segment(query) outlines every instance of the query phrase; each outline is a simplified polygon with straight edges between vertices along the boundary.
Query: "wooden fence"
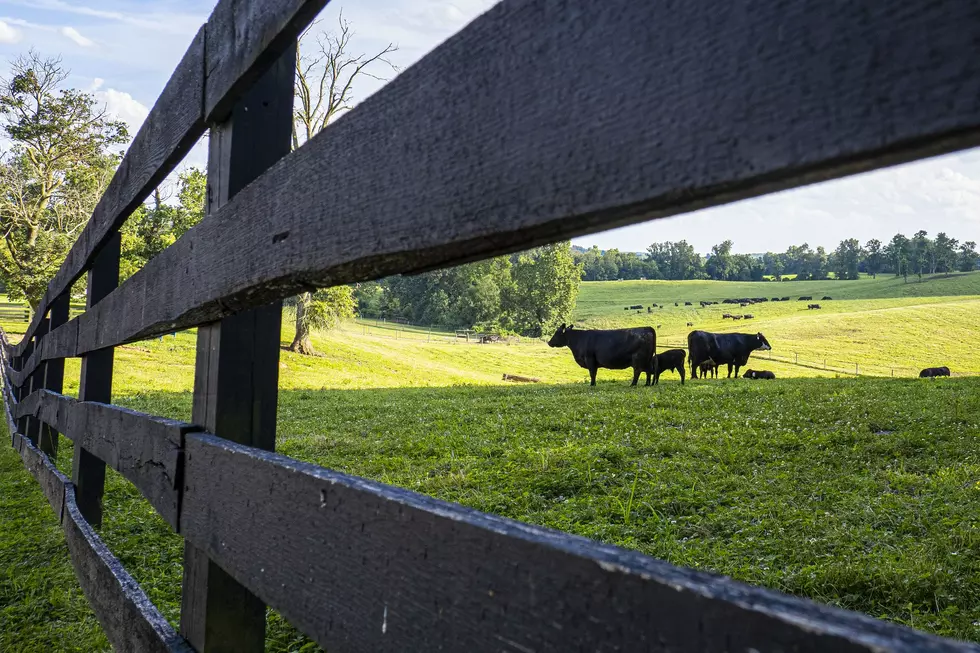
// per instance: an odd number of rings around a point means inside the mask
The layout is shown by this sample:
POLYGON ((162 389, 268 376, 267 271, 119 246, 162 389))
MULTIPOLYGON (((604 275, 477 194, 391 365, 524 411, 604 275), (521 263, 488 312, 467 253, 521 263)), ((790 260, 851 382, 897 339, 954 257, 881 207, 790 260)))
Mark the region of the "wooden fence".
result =
POLYGON ((890 3, 504 0, 297 151, 289 152, 295 41, 327 0, 221 0, 189 48, 140 131, 84 231, 51 284, 22 342, 4 345, 5 402, 13 445, 40 483, 63 527, 77 578, 115 648, 125 651, 261 651, 267 604, 333 653, 348 651, 978 651, 974 647, 655 560, 630 551, 504 519, 274 454, 281 299, 317 286, 355 282, 485 258, 544 243, 975 145, 980 139, 980 6, 967 2, 896 0, 890 3), (130 480, 186 542, 180 629, 168 624, 98 537, 106 464, 130 480), (199 329, 192 425, 112 407, 113 347, 195 326, 199 329), (119 286, 119 227, 206 131, 210 129, 208 217, 119 286), (65 357, 82 357, 79 400, 61 395, 65 357), (68 291, 83 272, 88 274, 87 311, 68 321, 68 291), (50 463, 61 432, 74 443, 71 480, 50 463))

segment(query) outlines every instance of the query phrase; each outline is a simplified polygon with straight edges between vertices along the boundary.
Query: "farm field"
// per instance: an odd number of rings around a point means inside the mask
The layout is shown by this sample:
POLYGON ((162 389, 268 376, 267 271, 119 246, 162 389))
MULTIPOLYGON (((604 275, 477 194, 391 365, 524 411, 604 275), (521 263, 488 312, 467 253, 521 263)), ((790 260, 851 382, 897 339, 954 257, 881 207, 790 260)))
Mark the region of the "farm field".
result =
MULTIPOLYGON (((697 381, 681 387, 669 373, 658 388, 626 388, 627 372, 600 371, 598 388, 589 388, 567 350, 552 350, 540 343, 474 345, 382 337, 353 326, 314 337, 321 358, 282 353, 277 449, 288 455, 491 512, 636 549, 674 563, 709 570, 949 636, 980 641, 980 378, 928 380, 833 377, 834 373, 766 360, 764 366, 783 378, 773 383, 697 381), (503 373, 539 376, 545 383, 519 386, 500 381, 503 373)), ((0 650, 105 651, 108 647, 74 579, 64 542, 41 492, 9 446, 0 449, 0 650)), ((921 321, 925 338, 933 308, 942 305, 943 329, 969 336, 980 309, 980 274, 956 278, 964 295, 835 299, 821 312, 800 313, 795 302, 750 308, 778 353, 798 329, 811 328, 798 342, 817 342, 851 319, 855 329, 882 313, 904 328, 921 321)), ((172 623, 179 615, 182 544, 122 477, 110 472, 103 537, 172 623)), ((186 420, 190 415, 195 339, 192 332, 118 348, 115 367, 115 402, 138 410, 186 420)), ((597 303, 614 283, 583 284, 582 305, 596 309, 582 323, 623 323, 646 315, 616 315, 616 295, 597 303)), ((271 612, 268 651, 318 650, 271 612)), ((877 329, 882 352, 903 347, 904 336, 877 329)), ((67 362, 68 394, 77 393, 78 361, 67 362)), ((70 470, 70 443, 62 437, 58 466, 70 470)), ((853 333, 836 341, 842 351, 859 353, 853 333)), ((13 335, 24 323, 1 323, 13 335)), ((665 323, 660 340, 674 341, 665 323)), ((717 298, 741 294, 723 287, 717 298)), ((955 360, 966 361, 972 353, 963 349, 955 360)), ((284 345, 292 335, 287 321, 283 333, 284 345)))

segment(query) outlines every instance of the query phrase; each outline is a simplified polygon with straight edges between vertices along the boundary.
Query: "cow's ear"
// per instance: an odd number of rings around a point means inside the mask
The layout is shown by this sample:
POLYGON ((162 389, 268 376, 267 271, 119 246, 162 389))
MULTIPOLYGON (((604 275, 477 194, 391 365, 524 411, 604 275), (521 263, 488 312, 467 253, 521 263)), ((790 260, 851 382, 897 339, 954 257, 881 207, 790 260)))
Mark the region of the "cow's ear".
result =
POLYGON ((569 330, 572 330, 574 327, 574 325, 570 325, 566 328, 569 330))

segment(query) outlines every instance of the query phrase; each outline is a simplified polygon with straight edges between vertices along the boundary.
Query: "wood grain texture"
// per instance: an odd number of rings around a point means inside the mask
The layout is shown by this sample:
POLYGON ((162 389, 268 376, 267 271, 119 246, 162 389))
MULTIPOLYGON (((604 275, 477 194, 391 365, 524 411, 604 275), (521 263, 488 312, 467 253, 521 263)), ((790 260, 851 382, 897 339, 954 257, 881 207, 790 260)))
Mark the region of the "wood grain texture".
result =
POLYGON ((44 453, 26 437, 21 437, 19 441, 19 453, 25 466, 38 482, 54 513, 60 524, 63 520, 65 496, 65 487, 69 483, 69 479, 57 469, 48 456, 44 453))
MULTIPOLYGON (((251 446, 273 450, 275 443, 282 302, 274 302, 198 328, 192 421, 221 436, 251 446)), ((208 177, 209 194, 207 210, 210 215, 291 150, 296 49, 290 46, 234 106, 229 120, 210 130, 208 177)), ((228 651, 261 653, 265 648, 265 605, 211 560, 201 549, 189 543, 185 544, 180 633, 202 653, 228 651)), ((240 537, 252 537, 244 531, 240 537)))
MULTIPOLYGON (((44 369, 41 387, 58 394, 63 392, 65 360, 56 358, 47 361, 44 365, 44 369)), ((54 329, 68 321, 70 313, 70 293, 66 292, 55 299, 52 303, 49 316, 50 329, 54 329)), ((42 424, 40 433, 39 448, 53 459, 57 459, 58 437, 58 432, 49 425, 42 424)))
POLYGON ((182 476, 182 452, 184 435, 199 428, 187 423, 144 414, 121 407, 94 402, 83 402, 46 390, 41 390, 33 393, 18 403, 12 411, 15 418, 27 415, 36 418, 60 432, 104 463, 119 472, 132 483, 176 531, 182 476))
POLYGON ((139 653, 148 652, 193 653, 193 649, 179 636, 151 602, 140 587, 108 549, 82 515, 75 498, 73 485, 69 484, 66 488, 63 527, 73 566, 82 589, 115 651, 139 653))
MULTIPOLYGON (((64 294, 85 271, 105 242, 149 195, 177 166, 205 131, 204 115, 205 31, 203 26, 192 42, 133 141, 93 214, 52 281, 25 336, 25 341, 35 333, 40 320, 58 297, 64 294)), ((15 348, 16 355, 24 352, 22 344, 15 348)))
POLYGON ((180 525, 184 537, 329 651, 525 651, 570 653, 574 651, 908 651, 980 651, 980 647, 943 640, 866 617, 672 565, 578 537, 522 524, 230 442, 204 433, 186 437, 185 491, 180 525))
POLYGON ((218 123, 226 120, 234 105, 247 91, 296 41, 302 32, 314 19, 329 0, 221 0, 215 8, 207 24, 207 73, 205 111, 208 123, 218 123))
POLYGON ((207 322, 308 289, 445 266, 865 170, 980 143, 980 57, 968 56, 980 37, 980 5, 974 3, 901 0, 883 5, 739 1, 719 7, 708 3, 538 0, 500 3, 296 151, 148 264, 92 314, 83 314, 75 352, 136 340, 207 322))

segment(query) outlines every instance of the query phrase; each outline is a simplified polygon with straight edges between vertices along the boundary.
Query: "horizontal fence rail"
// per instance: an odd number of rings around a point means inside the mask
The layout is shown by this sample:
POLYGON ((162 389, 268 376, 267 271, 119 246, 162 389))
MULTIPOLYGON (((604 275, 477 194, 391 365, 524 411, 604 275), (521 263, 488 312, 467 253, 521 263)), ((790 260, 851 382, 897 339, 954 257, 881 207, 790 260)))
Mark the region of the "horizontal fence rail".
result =
POLYGON ((232 638, 247 650, 261 650, 266 604, 331 651, 686 651, 731 650, 979 652, 980 646, 948 640, 564 534, 493 516, 274 454, 276 379, 257 371, 278 369, 280 315, 275 301, 314 288, 463 263, 579 235, 963 148, 980 143, 980 5, 906 0, 886 4, 649 2, 566 0, 504 0, 305 145, 280 159, 278 136, 292 107, 281 93, 296 39, 327 0, 222 0, 190 45, 17 346, 2 339, 5 413, 13 445, 38 481, 64 531, 79 581, 114 647, 124 651, 213 651, 232 638), (171 627, 97 536, 105 464, 123 473, 186 542, 181 632, 171 627), (114 346, 198 326, 193 426, 109 406, 114 346), (117 288, 120 227, 207 129, 211 129, 208 216, 117 288), (61 395, 64 357, 83 357, 80 400, 61 395), (71 481, 50 462, 58 431, 76 443, 71 481), (69 321, 69 290, 86 271, 90 275, 87 310, 69 321))

